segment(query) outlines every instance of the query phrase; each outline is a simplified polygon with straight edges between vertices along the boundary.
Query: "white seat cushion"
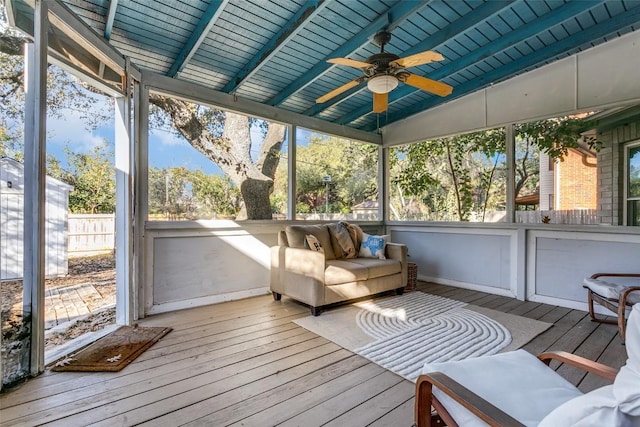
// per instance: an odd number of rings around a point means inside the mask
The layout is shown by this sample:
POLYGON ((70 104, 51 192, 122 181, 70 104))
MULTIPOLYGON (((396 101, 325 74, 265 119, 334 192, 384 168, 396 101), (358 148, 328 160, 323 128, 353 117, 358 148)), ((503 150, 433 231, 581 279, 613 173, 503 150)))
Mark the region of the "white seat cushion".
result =
POLYGON ((613 390, 614 386, 610 385, 599 388, 581 396, 566 402, 558 407, 542 420, 538 427, 556 427, 560 426, 583 427, 603 426, 622 427, 637 427, 640 423, 640 417, 631 416, 622 412, 614 395, 613 390))
MULTIPOLYGON (((605 298, 614 299, 619 299, 621 292, 625 290, 628 286, 618 284, 599 279, 585 278, 583 282, 585 287, 597 294, 605 298)), ((627 301, 632 304, 640 303, 640 291, 636 291, 629 294, 627 301)))
MULTIPOLYGON (((536 426, 553 410, 569 400, 583 395, 579 390, 534 356, 523 350, 451 362, 428 363, 423 366, 423 373, 441 371, 503 411, 527 426, 536 426)), ((434 388, 434 394, 443 404, 459 425, 464 427, 487 426, 484 422, 436 388, 434 388)))
POLYGON ((613 392, 620 409, 624 413, 638 418, 638 426, 640 423, 640 304, 634 306, 629 317, 627 322, 626 339, 626 349, 628 358, 625 365, 620 370, 615 380, 613 392))

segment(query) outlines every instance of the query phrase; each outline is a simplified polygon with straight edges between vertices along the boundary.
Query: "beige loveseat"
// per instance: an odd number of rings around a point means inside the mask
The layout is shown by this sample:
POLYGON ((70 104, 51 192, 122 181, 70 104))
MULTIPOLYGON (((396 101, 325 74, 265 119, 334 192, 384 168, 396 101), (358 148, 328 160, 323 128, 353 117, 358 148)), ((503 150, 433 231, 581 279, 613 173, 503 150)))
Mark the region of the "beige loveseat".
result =
MULTIPOLYGON (((278 245, 271 248, 270 288, 276 301, 284 295, 309 305, 313 315, 319 315, 321 308, 328 305, 396 289, 397 294, 402 294, 407 280, 407 249, 405 245, 389 243, 385 246, 385 259, 371 258, 345 258, 335 237, 329 230, 329 224, 321 225, 290 225, 279 232, 278 245), (324 253, 311 250, 305 242, 308 235, 313 235, 324 249, 324 253)), ((361 237, 363 231, 355 226, 361 237)))

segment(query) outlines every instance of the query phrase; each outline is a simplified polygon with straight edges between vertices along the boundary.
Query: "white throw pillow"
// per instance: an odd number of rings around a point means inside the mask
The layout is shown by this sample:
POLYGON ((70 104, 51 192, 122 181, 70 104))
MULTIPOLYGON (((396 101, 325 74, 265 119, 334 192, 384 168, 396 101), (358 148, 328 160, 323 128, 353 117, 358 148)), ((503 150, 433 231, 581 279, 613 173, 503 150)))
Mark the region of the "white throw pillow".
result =
POLYGON ((309 249, 315 251, 319 252, 324 253, 324 250, 321 245, 318 239, 313 235, 310 234, 305 236, 305 241, 309 249))
POLYGON ((605 426, 627 427, 640 426, 640 305, 636 303, 633 307, 627 323, 626 340, 626 347, 628 359, 617 375, 613 385, 602 387, 577 398, 571 400, 558 407, 544 418, 539 427, 569 426, 576 427, 605 426))
POLYGON ((380 236, 370 235, 366 233, 363 233, 362 240, 358 256, 362 258, 371 258, 386 259, 385 254, 385 249, 386 243, 390 236, 386 235, 380 236))

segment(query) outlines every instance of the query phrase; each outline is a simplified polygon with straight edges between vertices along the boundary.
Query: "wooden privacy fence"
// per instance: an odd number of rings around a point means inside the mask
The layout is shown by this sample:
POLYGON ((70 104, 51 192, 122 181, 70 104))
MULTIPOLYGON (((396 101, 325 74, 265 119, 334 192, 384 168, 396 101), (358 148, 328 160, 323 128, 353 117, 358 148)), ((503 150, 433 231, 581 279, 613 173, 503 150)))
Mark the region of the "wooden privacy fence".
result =
POLYGON ((593 209, 582 209, 580 210, 558 210, 536 211, 516 211, 516 222, 523 223, 544 223, 543 218, 547 216, 549 224, 568 224, 583 225, 598 224, 597 210, 593 209))
POLYGON ((68 214, 68 253, 69 257, 73 257, 93 255, 113 251, 115 247, 115 218, 114 214, 68 214))

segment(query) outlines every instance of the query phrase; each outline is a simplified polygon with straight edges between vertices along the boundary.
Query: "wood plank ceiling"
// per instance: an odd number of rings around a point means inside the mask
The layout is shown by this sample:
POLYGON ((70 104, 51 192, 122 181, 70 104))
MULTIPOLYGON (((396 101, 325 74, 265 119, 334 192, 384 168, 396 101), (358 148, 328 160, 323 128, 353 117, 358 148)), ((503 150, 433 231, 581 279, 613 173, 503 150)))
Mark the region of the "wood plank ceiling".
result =
MULTIPOLYGON (((598 0, 565 1, 551 0, 482 1, 477 0, 441 1, 372 0, 62 0, 70 9, 139 67, 261 103, 363 130, 370 131, 586 49, 640 28, 640 1, 598 0), (434 50, 444 55, 445 60, 411 68, 410 72, 453 85, 453 94, 442 98, 402 84, 390 93, 388 111, 378 114, 372 113, 372 95, 363 82, 321 105, 314 101, 321 95, 360 76, 360 70, 326 63, 329 58, 346 57, 362 61, 380 49, 371 42, 375 33, 385 28, 394 36, 385 49, 402 57, 426 50, 434 50)), ((23 0, 13 0, 14 10, 25 10, 23 0)))

